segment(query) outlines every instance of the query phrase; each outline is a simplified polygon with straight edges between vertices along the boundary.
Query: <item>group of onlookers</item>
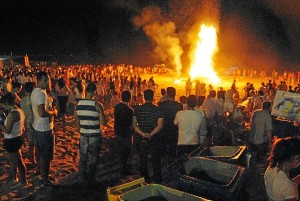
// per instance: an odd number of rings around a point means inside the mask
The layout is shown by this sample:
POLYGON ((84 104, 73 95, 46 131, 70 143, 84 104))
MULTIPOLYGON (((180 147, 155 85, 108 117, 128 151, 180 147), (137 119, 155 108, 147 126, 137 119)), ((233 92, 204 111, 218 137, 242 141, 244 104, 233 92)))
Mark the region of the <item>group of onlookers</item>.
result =
POLYGON ((21 148, 23 144, 23 137, 24 129, 26 129, 27 139, 29 146, 29 151, 30 159, 33 164, 37 163, 37 171, 41 176, 41 184, 43 188, 52 188, 52 184, 49 178, 50 162, 53 158, 53 135, 52 131, 54 126, 53 118, 52 117, 57 115, 57 109, 53 108, 52 105, 53 100, 46 92, 50 82, 50 78, 46 72, 38 72, 36 75, 36 87, 34 88, 34 82, 26 82, 24 87, 25 87, 26 94, 19 102, 17 98, 17 92, 6 92, 1 98, 1 105, 7 116, 1 122, 0 127, 4 135, 3 145, 8 154, 9 161, 11 168, 10 186, 16 188, 27 184, 26 173, 26 168, 23 162, 21 148), (19 170, 20 178, 16 177, 19 170), (34 155, 34 146, 36 151, 34 155))
POLYGON ((177 102, 176 89, 171 86, 162 91, 162 97, 158 103, 154 101, 157 85, 152 77, 147 81, 138 76, 130 76, 132 77, 113 75, 107 81, 105 76, 87 68, 89 73, 65 69, 56 69, 44 68, 23 76, 19 74, 23 84, 18 83, 16 74, 14 82, 9 75, 1 96, 1 105, 6 112, 6 120, 0 122, 0 128, 4 134, 3 144, 8 154, 8 158, 12 169, 11 179, 12 187, 19 187, 27 184, 26 169, 22 159, 21 148, 23 144, 23 128, 26 128, 27 142, 29 146, 29 158, 32 163, 37 165, 37 171, 41 176, 42 187, 51 189, 53 185, 49 178, 50 164, 53 157, 53 134, 54 120, 58 114, 62 121, 66 121, 67 115, 74 116, 80 132, 80 158, 78 170, 79 174, 78 182, 95 182, 96 172, 101 143, 101 134, 100 123, 105 126, 107 121, 105 113, 107 109, 114 108, 114 127, 116 139, 123 175, 131 174, 128 164, 133 143, 133 138, 140 162, 139 173, 149 182, 162 183, 162 157, 167 158, 168 162, 191 152, 200 146, 210 146, 211 142, 209 138, 212 124, 219 120, 231 117, 237 121, 245 121, 244 115, 249 115, 249 148, 253 154, 256 162, 256 167, 264 167, 270 150, 270 163, 265 174, 265 181, 267 193, 271 200, 276 200, 281 196, 280 200, 297 198, 295 185, 300 183, 299 177, 290 180, 288 174, 291 169, 297 166, 300 155, 298 138, 290 138, 274 141, 272 117, 270 113, 276 90, 286 90, 283 82, 278 85, 274 82, 263 84, 256 92, 253 85, 249 83, 245 88, 244 106, 234 80, 230 89, 226 91, 222 87, 215 91, 210 84, 207 94, 205 86, 200 83, 194 95, 191 86, 192 81, 188 80, 186 86, 186 96, 181 96, 177 102), (152 179, 148 170, 149 162, 153 165, 153 174, 152 179), (280 182, 284 183, 285 190, 276 190, 281 186, 280 182))

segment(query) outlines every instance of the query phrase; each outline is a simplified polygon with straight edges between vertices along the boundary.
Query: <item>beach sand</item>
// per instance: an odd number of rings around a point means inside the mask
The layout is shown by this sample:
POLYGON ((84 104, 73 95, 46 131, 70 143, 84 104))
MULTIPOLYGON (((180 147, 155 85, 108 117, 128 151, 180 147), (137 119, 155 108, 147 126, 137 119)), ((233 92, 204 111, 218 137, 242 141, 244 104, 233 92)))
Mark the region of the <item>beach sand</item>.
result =
MULTIPOLYGON (((106 192, 106 188, 129 182, 140 178, 137 170, 138 168, 138 158, 134 152, 131 157, 132 175, 124 177, 120 176, 120 166, 117 157, 114 142, 113 120, 112 109, 105 111, 108 118, 108 126, 102 127, 103 139, 97 173, 97 183, 90 185, 85 185, 76 183, 79 157, 78 151, 79 143, 79 134, 78 129, 75 125, 71 117, 65 122, 59 119, 56 119, 54 131, 56 137, 55 144, 55 152, 54 159, 51 163, 51 169, 50 174, 56 187, 51 191, 40 190, 41 184, 39 180, 39 175, 34 174, 35 170, 29 163, 27 152, 28 148, 25 144, 22 150, 25 163, 27 167, 27 174, 29 185, 18 189, 11 189, 7 183, 10 168, 6 158, 4 149, 0 148, 0 201, 10 200, 14 201, 18 200, 33 201, 57 201, 62 200, 66 201, 70 200, 83 201, 103 201, 107 200, 106 192)), ((250 200, 261 201, 265 200, 265 193, 263 179, 263 175, 264 169, 254 169, 249 172, 249 178, 246 182, 245 191, 245 200, 250 200)), ((164 160, 163 165, 164 171, 168 164, 164 160)))
POLYGON ((121 177, 120 172, 120 166, 117 157, 114 143, 113 116, 112 109, 109 110, 106 110, 106 115, 108 118, 108 125, 101 128, 102 130, 103 141, 101 147, 97 172, 97 183, 92 185, 84 186, 76 184, 79 158, 79 139, 80 135, 74 122, 74 118, 69 118, 64 122, 60 119, 56 119, 54 131, 55 136, 54 157, 53 161, 51 163, 50 175, 54 184, 56 185, 53 191, 46 191, 41 189, 40 175, 35 174, 36 168, 29 163, 28 156, 28 147, 26 142, 22 148, 23 159, 27 168, 27 176, 29 185, 17 189, 11 188, 8 182, 10 167, 7 160, 5 152, 1 146, 0 151, 0 201, 11 200, 96 200, 106 200, 106 190, 110 185, 110 187, 131 181, 140 178, 136 170, 137 164, 136 155, 135 160, 131 160, 132 165, 134 166, 132 175, 125 177, 121 177))

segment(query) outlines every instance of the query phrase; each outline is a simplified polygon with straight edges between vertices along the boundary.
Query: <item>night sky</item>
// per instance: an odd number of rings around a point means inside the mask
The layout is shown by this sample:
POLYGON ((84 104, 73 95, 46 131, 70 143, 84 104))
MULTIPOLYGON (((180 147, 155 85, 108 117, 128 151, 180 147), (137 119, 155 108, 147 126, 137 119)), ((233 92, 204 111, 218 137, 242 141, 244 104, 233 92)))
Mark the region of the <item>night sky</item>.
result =
POLYGON ((219 51, 216 57, 217 66, 242 66, 248 68, 300 68, 300 50, 299 46, 300 38, 300 0, 292 0, 287 1, 277 0, 213 0, 219 7, 217 16, 213 11, 205 12, 204 5, 208 0, 128 0, 0 0, 0 55, 9 54, 20 55, 27 54, 31 57, 51 55, 51 59, 63 62, 80 63, 124 63, 144 66, 165 62, 171 66, 172 62, 156 54, 154 50, 158 45, 156 41, 143 31, 143 25, 137 26, 133 20, 149 7, 154 7, 160 11, 155 19, 161 23, 172 22, 175 26, 174 34, 179 39, 183 52, 181 57, 184 68, 189 65, 188 52, 191 45, 187 40, 195 26, 212 13, 218 21, 218 33, 219 51))

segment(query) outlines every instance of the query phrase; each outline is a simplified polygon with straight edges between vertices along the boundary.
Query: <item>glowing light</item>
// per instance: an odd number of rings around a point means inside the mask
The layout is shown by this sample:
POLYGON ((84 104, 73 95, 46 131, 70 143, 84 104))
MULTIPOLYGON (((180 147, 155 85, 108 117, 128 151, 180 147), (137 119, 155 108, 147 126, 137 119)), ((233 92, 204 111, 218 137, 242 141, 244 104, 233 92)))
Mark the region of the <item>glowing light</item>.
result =
POLYGON ((213 26, 209 26, 204 24, 202 24, 200 30, 198 34, 198 40, 194 52, 192 60, 191 65, 190 75, 192 79, 198 77, 207 79, 210 83, 216 84, 220 82, 220 79, 215 72, 213 68, 213 57, 217 51, 218 50, 217 45, 217 35, 216 30, 213 26))
POLYGON ((181 80, 179 79, 174 79, 176 80, 172 83, 176 84, 180 84, 181 82, 181 80))

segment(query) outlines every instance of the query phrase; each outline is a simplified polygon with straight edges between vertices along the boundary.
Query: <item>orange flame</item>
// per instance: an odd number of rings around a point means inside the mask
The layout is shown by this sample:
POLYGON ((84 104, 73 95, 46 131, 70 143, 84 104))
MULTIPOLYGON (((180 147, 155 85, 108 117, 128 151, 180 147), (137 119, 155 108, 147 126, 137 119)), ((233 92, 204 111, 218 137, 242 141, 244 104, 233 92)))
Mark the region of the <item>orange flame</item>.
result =
POLYGON ((190 77, 193 79, 197 77, 203 78, 214 84, 220 83, 220 79, 215 72, 213 68, 213 57, 217 51, 218 50, 217 45, 217 33, 215 28, 211 25, 211 26, 203 24, 202 23, 200 30, 198 34, 198 40, 196 46, 195 51, 193 55, 191 68, 190 73, 190 77))

